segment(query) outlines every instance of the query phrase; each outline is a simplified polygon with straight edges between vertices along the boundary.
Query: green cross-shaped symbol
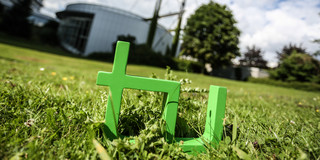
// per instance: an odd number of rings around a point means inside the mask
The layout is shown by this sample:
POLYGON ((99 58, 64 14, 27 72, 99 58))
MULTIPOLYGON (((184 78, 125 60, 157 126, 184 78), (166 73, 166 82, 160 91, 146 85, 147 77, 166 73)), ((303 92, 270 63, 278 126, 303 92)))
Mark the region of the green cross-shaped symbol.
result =
POLYGON ((118 41, 117 43, 114 61, 112 73, 99 71, 97 79, 97 85, 110 86, 111 95, 109 94, 108 98, 106 115, 105 122, 106 127, 105 131, 107 135, 111 140, 118 137, 117 129, 120 111, 121 100, 122 94, 124 88, 144 90, 160 92, 164 92, 167 94, 167 98, 162 117, 166 122, 166 138, 168 141, 172 141, 174 137, 175 128, 177 112, 178 103, 180 91, 180 82, 157 79, 126 75, 126 69, 129 50, 130 43, 126 42, 118 41))
POLYGON ((112 72, 98 72, 97 85, 109 86, 111 95, 109 93, 105 122, 105 126, 104 130, 108 138, 113 139, 118 138, 117 128, 119 117, 122 93, 124 88, 144 90, 160 92, 165 92, 167 98, 163 112, 162 118, 166 121, 166 132, 165 137, 167 141, 171 142, 174 140, 177 142, 183 141, 182 148, 184 151, 192 154, 205 151, 205 145, 217 145, 222 138, 223 124, 223 120, 225 112, 227 89, 219 86, 210 86, 208 101, 206 121, 204 133, 200 138, 180 138, 174 137, 175 128, 177 113, 178 102, 180 91, 180 82, 156 79, 126 75, 126 68, 129 50, 129 43, 118 41, 117 44, 114 63, 112 72))

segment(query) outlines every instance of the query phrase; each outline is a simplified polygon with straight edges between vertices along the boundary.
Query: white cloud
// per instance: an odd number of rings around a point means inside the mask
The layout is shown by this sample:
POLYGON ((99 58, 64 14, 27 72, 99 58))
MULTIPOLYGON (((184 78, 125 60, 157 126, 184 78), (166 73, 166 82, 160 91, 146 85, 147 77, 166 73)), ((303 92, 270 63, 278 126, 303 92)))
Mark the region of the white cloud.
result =
MULTIPOLYGON (((242 33, 240 39, 240 47, 242 52, 245 51, 246 46, 255 45, 262 48, 265 52, 265 58, 270 61, 275 62, 275 52, 281 50, 282 47, 290 43, 301 44, 306 47, 309 52, 313 52, 319 49, 317 44, 313 44, 311 41, 317 38, 320 38, 320 16, 318 15, 320 6, 320 1, 312 0, 244 0, 218 0, 216 1, 222 4, 226 4, 232 11, 236 20, 238 21, 237 27, 238 26, 242 33)), ((119 0, 115 1, 95 0, 44 0, 44 8, 43 12, 54 15, 53 11, 60 11, 64 9, 67 4, 83 2, 105 5, 130 11, 143 17, 152 17, 156 0, 119 0)), ((187 0, 184 17, 182 24, 184 26, 188 17, 201 5, 209 3, 209 0, 187 0)), ((161 15, 174 12, 179 11, 181 0, 162 0, 162 7, 160 11, 161 15)), ((159 19, 159 23, 169 29, 175 28, 177 23, 177 16, 159 19)))
POLYGON ((301 44, 311 53, 317 50, 318 46, 310 41, 320 37, 320 16, 318 15, 320 2, 312 0, 301 1, 299 0, 289 0, 280 2, 274 1, 261 1, 241 0, 229 5, 238 21, 238 26, 242 33, 240 40, 240 47, 242 52, 244 51, 246 46, 255 45, 262 48, 265 52, 265 58, 269 61, 276 61, 276 56, 275 52, 281 50, 283 46, 290 43, 301 44))

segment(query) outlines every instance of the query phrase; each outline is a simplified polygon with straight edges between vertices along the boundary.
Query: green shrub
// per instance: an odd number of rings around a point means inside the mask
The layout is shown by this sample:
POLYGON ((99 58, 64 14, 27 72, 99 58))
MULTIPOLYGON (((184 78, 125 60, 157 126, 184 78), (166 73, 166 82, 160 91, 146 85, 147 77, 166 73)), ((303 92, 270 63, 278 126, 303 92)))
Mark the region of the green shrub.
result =
MULTIPOLYGON (((170 68, 177 69, 175 61, 170 57, 169 56, 165 56, 160 53, 156 52, 151 49, 150 49, 145 45, 135 45, 135 46, 132 50, 130 46, 130 52, 131 50, 133 51, 129 53, 128 62, 130 64, 134 64, 145 65, 154 66, 158 67, 165 68, 170 65, 170 68)), ((103 52, 94 52, 96 53, 92 53, 87 57, 90 59, 100 60, 102 61, 113 62, 114 58, 114 51, 113 53, 103 52)))
POLYGON ((59 40, 57 34, 58 29, 59 25, 59 23, 55 21, 51 20, 50 20, 42 27, 40 29, 39 33, 34 33, 39 35, 41 42, 52 45, 59 45, 59 40))
POLYGON ((310 91, 320 91, 320 85, 315 83, 305 82, 299 82, 295 81, 291 82, 285 82, 271 79, 265 78, 254 78, 250 77, 249 80, 249 82, 265 84, 277 86, 281 87, 292 88, 301 90, 310 91))
POLYGON ((294 52, 289 56, 281 62, 279 67, 273 71, 270 72, 270 76, 272 79, 285 81, 292 82, 296 81, 303 82, 309 82, 320 83, 320 65, 319 61, 315 59, 311 56, 306 54, 296 53, 294 52))
POLYGON ((198 73, 201 73, 202 69, 202 64, 200 62, 196 62, 187 60, 184 60, 176 58, 174 60, 176 64, 177 68, 175 69, 183 71, 198 73))
POLYGON ((176 68, 176 66, 174 61, 171 57, 163 55, 160 53, 156 52, 149 48, 145 45, 136 45, 135 52, 132 53, 132 55, 130 55, 128 61, 129 63, 138 64, 148 65, 160 67, 165 68, 166 66, 170 66, 172 68, 176 68))
POLYGON ((102 61, 109 62, 113 62, 114 58, 114 54, 113 53, 105 52, 94 52, 90 54, 86 57, 89 59, 97 60, 102 61))

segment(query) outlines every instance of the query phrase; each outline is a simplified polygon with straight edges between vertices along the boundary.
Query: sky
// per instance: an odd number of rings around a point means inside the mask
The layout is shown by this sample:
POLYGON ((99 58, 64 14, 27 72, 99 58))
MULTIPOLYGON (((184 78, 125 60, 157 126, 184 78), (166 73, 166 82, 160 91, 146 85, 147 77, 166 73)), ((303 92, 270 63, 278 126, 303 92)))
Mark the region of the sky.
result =
MULTIPOLYGON (((289 43, 301 45, 311 54, 320 49, 320 45, 312 42, 315 39, 320 39, 320 0, 216 0, 215 2, 227 5, 232 12, 237 22, 237 26, 241 32, 240 41, 239 45, 241 53, 246 52, 246 47, 254 45, 262 49, 264 57, 269 63, 270 66, 275 66, 277 61, 276 55, 276 51, 280 51, 284 45, 288 45, 289 43)), ((156 0, 44 0, 43 2, 44 6, 41 11, 43 13, 48 15, 55 16, 55 12, 64 10, 67 4, 78 3, 86 3, 99 4, 121 9, 126 10, 146 18, 152 17, 156 0)), ((187 18, 195 12, 201 5, 209 3, 210 0, 186 0, 185 12, 183 16, 182 27, 187 23, 187 18)), ((181 2, 183 0, 162 0, 160 15, 162 15, 179 11, 181 2)), ((177 16, 171 16, 173 17, 160 18, 159 23, 168 29, 175 29, 177 22, 177 16)))

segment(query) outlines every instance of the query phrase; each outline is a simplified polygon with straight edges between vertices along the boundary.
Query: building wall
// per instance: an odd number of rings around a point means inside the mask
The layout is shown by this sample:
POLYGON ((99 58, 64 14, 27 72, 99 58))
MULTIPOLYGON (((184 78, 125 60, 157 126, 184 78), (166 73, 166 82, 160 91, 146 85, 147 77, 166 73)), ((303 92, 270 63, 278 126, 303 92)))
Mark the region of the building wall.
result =
POLYGON ((218 69, 213 69, 210 74, 214 76, 230 79, 237 80, 246 80, 250 77, 257 78, 265 78, 269 77, 269 73, 264 70, 256 67, 247 67, 243 66, 241 67, 229 67, 218 69))
POLYGON ((136 37, 136 43, 139 44, 144 43, 146 38, 148 29, 148 25, 144 22, 137 18, 124 15, 116 13, 106 10, 99 10, 95 12, 94 20, 92 24, 88 42, 87 44, 86 53, 87 54, 94 52, 101 52, 105 51, 110 52, 112 51, 112 43, 117 40, 118 35, 127 35, 129 34, 136 37))
POLYGON ((250 69, 251 77, 256 78, 265 78, 269 77, 269 73, 266 71, 262 69, 255 67, 250 67, 250 69))
MULTIPOLYGON (((117 39, 119 35, 130 35, 136 37, 136 44, 141 44, 146 43, 147 36, 150 22, 144 21, 142 17, 136 15, 129 12, 109 7, 97 5, 87 4, 81 4, 76 4, 68 5, 65 11, 72 11, 89 13, 94 14, 85 50, 82 54, 86 56, 87 55, 93 52, 112 52, 112 45, 117 39)), ((158 52, 165 53, 167 46, 171 48, 172 36, 163 26, 158 25, 153 44, 153 49, 158 52)), ((63 19, 60 21, 64 21, 63 19)))

